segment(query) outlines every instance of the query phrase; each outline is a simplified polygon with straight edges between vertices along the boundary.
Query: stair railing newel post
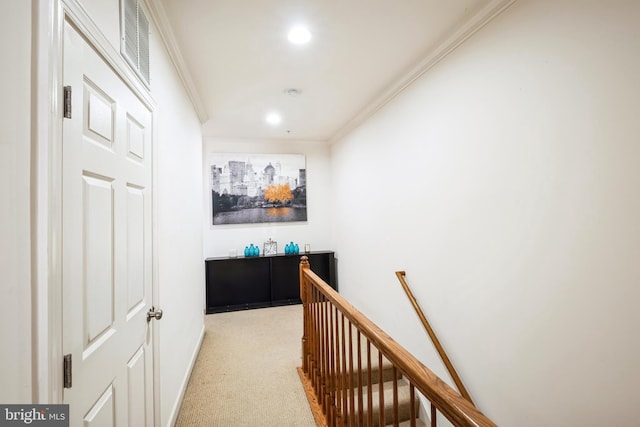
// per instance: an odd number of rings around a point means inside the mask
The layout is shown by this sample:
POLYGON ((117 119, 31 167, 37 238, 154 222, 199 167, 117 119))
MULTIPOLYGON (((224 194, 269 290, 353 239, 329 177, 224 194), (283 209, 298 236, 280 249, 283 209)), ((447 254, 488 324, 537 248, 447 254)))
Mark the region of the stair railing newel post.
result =
POLYGON ((303 333, 301 345, 302 345, 302 365, 303 371, 308 378, 309 374, 308 357, 310 353, 308 344, 310 323, 309 304, 308 298, 309 294, 308 285, 303 272, 310 269, 309 261, 307 256, 302 256, 301 259, 299 268, 300 284, 300 297, 302 301, 303 309, 303 333))

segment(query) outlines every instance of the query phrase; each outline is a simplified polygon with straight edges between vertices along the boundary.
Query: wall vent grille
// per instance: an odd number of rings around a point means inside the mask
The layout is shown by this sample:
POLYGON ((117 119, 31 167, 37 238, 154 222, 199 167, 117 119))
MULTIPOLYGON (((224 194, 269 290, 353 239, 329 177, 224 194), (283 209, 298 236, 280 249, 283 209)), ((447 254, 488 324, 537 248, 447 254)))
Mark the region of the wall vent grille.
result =
POLYGON ((149 21, 140 0, 121 0, 122 17, 121 28, 122 32, 121 41, 121 52, 129 64, 146 84, 150 84, 150 69, 149 46, 150 31, 149 21))

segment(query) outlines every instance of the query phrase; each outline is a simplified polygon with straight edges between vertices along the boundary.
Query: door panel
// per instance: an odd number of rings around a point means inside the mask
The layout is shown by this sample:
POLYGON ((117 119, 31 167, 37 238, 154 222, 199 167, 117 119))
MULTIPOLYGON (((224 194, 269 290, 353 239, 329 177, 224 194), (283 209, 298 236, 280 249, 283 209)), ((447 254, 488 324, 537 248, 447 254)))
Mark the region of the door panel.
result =
POLYGON ((97 337, 113 327, 114 318, 113 301, 114 290, 113 275, 113 196, 112 179, 101 177, 87 176, 85 171, 83 175, 83 191, 84 207, 82 215, 84 235, 82 250, 84 254, 83 289, 84 299, 83 304, 86 309, 85 319, 88 332, 86 346, 91 345, 97 337))
POLYGON ((115 102, 103 93, 90 82, 85 81, 84 95, 86 106, 85 112, 87 117, 85 121, 86 125, 85 128, 87 137, 92 137, 98 141, 104 143, 107 147, 112 145, 114 133, 114 112, 115 102))
POLYGON ((145 375, 146 371, 145 360, 145 348, 141 346, 131 359, 127 362, 127 385, 128 389, 130 410, 129 411, 128 426, 143 426, 147 425, 145 418, 146 414, 145 407, 145 375))
POLYGON ((129 158, 137 162, 143 161, 144 159, 145 140, 144 135, 144 127, 132 117, 128 115, 127 120, 127 138, 129 150, 129 158))
POLYGON ((145 254, 144 237, 144 189, 134 187, 129 184, 127 187, 127 303, 128 315, 131 314, 144 303, 145 282, 144 271, 145 254))
POLYGON ((70 425, 75 426, 153 426, 152 324, 146 321, 146 312, 152 305, 151 265, 152 261, 151 190, 151 112, 71 24, 65 22, 63 85, 72 87, 72 118, 63 120, 62 178, 63 351, 73 355, 73 386, 63 392, 64 403, 70 403, 70 425))
POLYGON ((107 389, 98 399, 88 412, 83 421, 86 427, 107 426, 115 425, 114 415, 115 409, 113 388, 110 384, 107 389))

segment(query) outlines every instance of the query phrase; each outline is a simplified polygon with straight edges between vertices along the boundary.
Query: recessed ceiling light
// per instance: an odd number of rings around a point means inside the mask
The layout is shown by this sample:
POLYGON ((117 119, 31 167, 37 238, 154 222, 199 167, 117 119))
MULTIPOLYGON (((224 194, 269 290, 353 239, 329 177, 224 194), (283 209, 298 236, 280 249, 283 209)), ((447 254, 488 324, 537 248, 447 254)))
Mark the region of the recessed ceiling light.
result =
POLYGON ((288 34, 289 41, 295 44, 304 44, 309 42, 311 38, 311 33, 306 27, 302 26, 295 26, 291 28, 288 34))
POLYGON ((270 125, 275 126, 281 123, 282 119, 281 115, 279 113, 271 112, 273 113, 269 113, 266 117, 266 120, 270 125))

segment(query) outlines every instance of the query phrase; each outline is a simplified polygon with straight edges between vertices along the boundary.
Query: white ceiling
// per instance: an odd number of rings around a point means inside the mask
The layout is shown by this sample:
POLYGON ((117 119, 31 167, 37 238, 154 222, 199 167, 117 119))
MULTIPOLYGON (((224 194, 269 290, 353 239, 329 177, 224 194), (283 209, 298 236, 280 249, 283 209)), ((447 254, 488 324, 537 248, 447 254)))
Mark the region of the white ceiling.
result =
POLYGON ((428 65, 442 48, 451 48, 487 15, 495 13, 497 0, 154 0, 171 30, 181 70, 204 125, 204 136, 329 141, 349 129, 354 122, 377 106, 428 65), (313 35, 310 43, 300 47, 287 42, 287 31, 296 23, 306 23, 313 35), (284 119, 275 129, 265 123, 265 115, 271 111, 279 111, 284 119), (301 90, 301 95, 293 97, 284 93, 289 87, 301 90))

